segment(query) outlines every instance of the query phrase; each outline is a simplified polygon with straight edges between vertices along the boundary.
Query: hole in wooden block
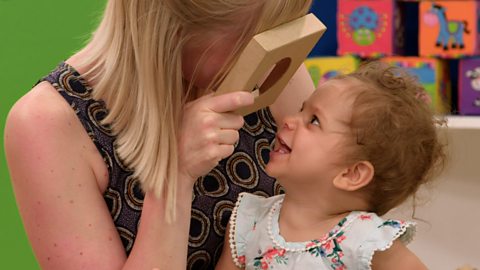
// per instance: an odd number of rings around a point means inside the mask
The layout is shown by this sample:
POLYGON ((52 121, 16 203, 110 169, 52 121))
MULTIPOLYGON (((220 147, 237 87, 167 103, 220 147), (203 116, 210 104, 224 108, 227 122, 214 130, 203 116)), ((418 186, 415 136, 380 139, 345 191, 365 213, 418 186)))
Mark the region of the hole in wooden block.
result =
MULTIPOLYGON (((269 72, 268 76, 263 76, 263 78, 267 77, 266 78, 258 89, 259 94, 260 95, 265 93, 282 78, 289 68, 292 61, 291 58, 283 58, 278 62, 271 68, 269 70, 270 74, 269 72)), ((254 89, 254 91, 257 90, 257 89, 254 89)))

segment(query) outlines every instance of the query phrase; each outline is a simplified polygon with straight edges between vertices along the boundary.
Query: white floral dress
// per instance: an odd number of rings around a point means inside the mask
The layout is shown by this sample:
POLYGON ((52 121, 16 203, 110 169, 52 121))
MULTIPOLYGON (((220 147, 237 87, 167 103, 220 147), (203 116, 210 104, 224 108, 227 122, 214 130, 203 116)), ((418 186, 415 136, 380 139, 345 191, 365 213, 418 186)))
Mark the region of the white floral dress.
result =
POLYGON ((230 219, 230 232, 229 239, 233 260, 237 266, 248 270, 269 269, 371 269, 371 262, 374 252, 388 249, 397 238, 406 243, 410 242, 415 232, 415 223, 396 220, 383 220, 374 213, 362 212, 352 212, 343 219, 324 237, 305 242, 286 242, 279 232, 278 218, 284 195, 275 196, 268 198, 242 192, 239 197, 230 219))

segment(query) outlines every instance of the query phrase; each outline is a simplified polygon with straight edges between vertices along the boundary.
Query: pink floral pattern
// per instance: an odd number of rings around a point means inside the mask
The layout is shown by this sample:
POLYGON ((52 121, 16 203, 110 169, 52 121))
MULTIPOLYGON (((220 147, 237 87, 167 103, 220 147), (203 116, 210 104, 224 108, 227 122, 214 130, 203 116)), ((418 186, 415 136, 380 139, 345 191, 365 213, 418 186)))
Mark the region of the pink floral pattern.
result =
POLYGON ((358 217, 362 220, 371 220, 372 218, 371 214, 362 214, 358 217))
POLYGON ((283 249, 271 248, 266 251, 264 255, 254 258, 254 269, 257 270, 269 269, 272 264, 282 264, 286 265, 288 263, 288 259, 285 255, 287 250, 283 249))
POLYGON ((253 215, 248 211, 262 204, 257 201, 252 200, 249 208, 242 209, 246 212, 235 226, 236 231, 241 228, 240 238, 242 242, 230 242, 231 244, 236 243, 237 251, 234 260, 239 266, 243 266, 253 270, 294 269, 323 269, 344 270, 352 267, 356 268, 360 266, 368 268, 371 264, 371 255, 374 249, 380 247, 388 248, 395 239, 400 239, 406 244, 412 239, 415 228, 414 223, 397 220, 384 220, 373 213, 361 212, 353 212, 343 219, 328 233, 321 238, 302 243, 298 242, 288 242, 280 235, 278 223, 278 212, 272 212, 275 201, 265 207, 276 215, 271 216, 265 215, 266 211, 257 211, 263 214, 258 216, 253 215), (271 221, 275 222, 272 227, 271 221))
POLYGON ((339 232, 336 237, 331 239, 323 244, 319 246, 317 245, 323 241, 319 240, 313 240, 305 246, 308 247, 312 247, 308 251, 312 256, 319 257, 319 256, 330 259, 332 269, 336 270, 339 269, 347 269, 342 259, 344 255, 340 245, 346 238, 343 232, 339 232))

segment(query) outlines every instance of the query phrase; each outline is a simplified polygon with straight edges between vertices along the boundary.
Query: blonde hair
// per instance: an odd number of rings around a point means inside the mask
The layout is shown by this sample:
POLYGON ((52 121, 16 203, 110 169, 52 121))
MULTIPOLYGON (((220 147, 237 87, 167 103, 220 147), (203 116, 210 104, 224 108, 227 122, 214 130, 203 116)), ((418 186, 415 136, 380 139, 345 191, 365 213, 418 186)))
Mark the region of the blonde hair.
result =
POLYGON ((374 167, 374 173, 373 180, 366 188, 370 210, 378 214, 382 215, 403 202, 408 198, 415 195, 420 186, 432 180, 443 170, 447 158, 445 144, 440 138, 437 128, 444 124, 444 120, 436 116, 422 97, 426 92, 417 79, 403 69, 378 61, 363 64, 356 72, 337 78, 339 79, 354 79, 353 83, 356 96, 353 106, 350 126, 353 132, 356 147, 351 162, 362 160, 368 160, 374 167))
POLYGON ((116 145, 118 154, 128 167, 133 168, 145 191, 153 190, 157 197, 166 196, 168 219, 175 217, 174 205, 176 200, 176 189, 178 161, 177 144, 177 136, 184 106, 189 97, 187 89, 193 89, 182 77, 182 50, 185 44, 195 38, 201 38, 202 32, 225 28, 239 29, 239 23, 244 26, 237 44, 225 65, 209 86, 213 89, 223 78, 222 74, 228 70, 248 41, 254 34, 302 16, 308 12, 312 0, 212 0, 208 1, 188 0, 108 0, 102 21, 87 46, 92 53, 81 63, 87 70, 85 76, 95 83, 93 98, 104 100, 108 106, 109 112, 104 122, 111 125, 117 138, 116 145), (247 16, 247 20, 237 18, 243 14, 247 16))

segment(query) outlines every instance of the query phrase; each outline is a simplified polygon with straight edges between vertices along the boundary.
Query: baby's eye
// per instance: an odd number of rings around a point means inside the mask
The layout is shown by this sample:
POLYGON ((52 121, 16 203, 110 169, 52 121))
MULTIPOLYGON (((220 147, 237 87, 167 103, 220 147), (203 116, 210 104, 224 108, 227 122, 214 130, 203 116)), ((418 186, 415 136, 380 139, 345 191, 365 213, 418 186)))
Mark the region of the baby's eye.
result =
POLYGON ((313 115, 310 121, 310 125, 311 124, 315 125, 320 126, 320 122, 318 118, 314 115, 313 115))

